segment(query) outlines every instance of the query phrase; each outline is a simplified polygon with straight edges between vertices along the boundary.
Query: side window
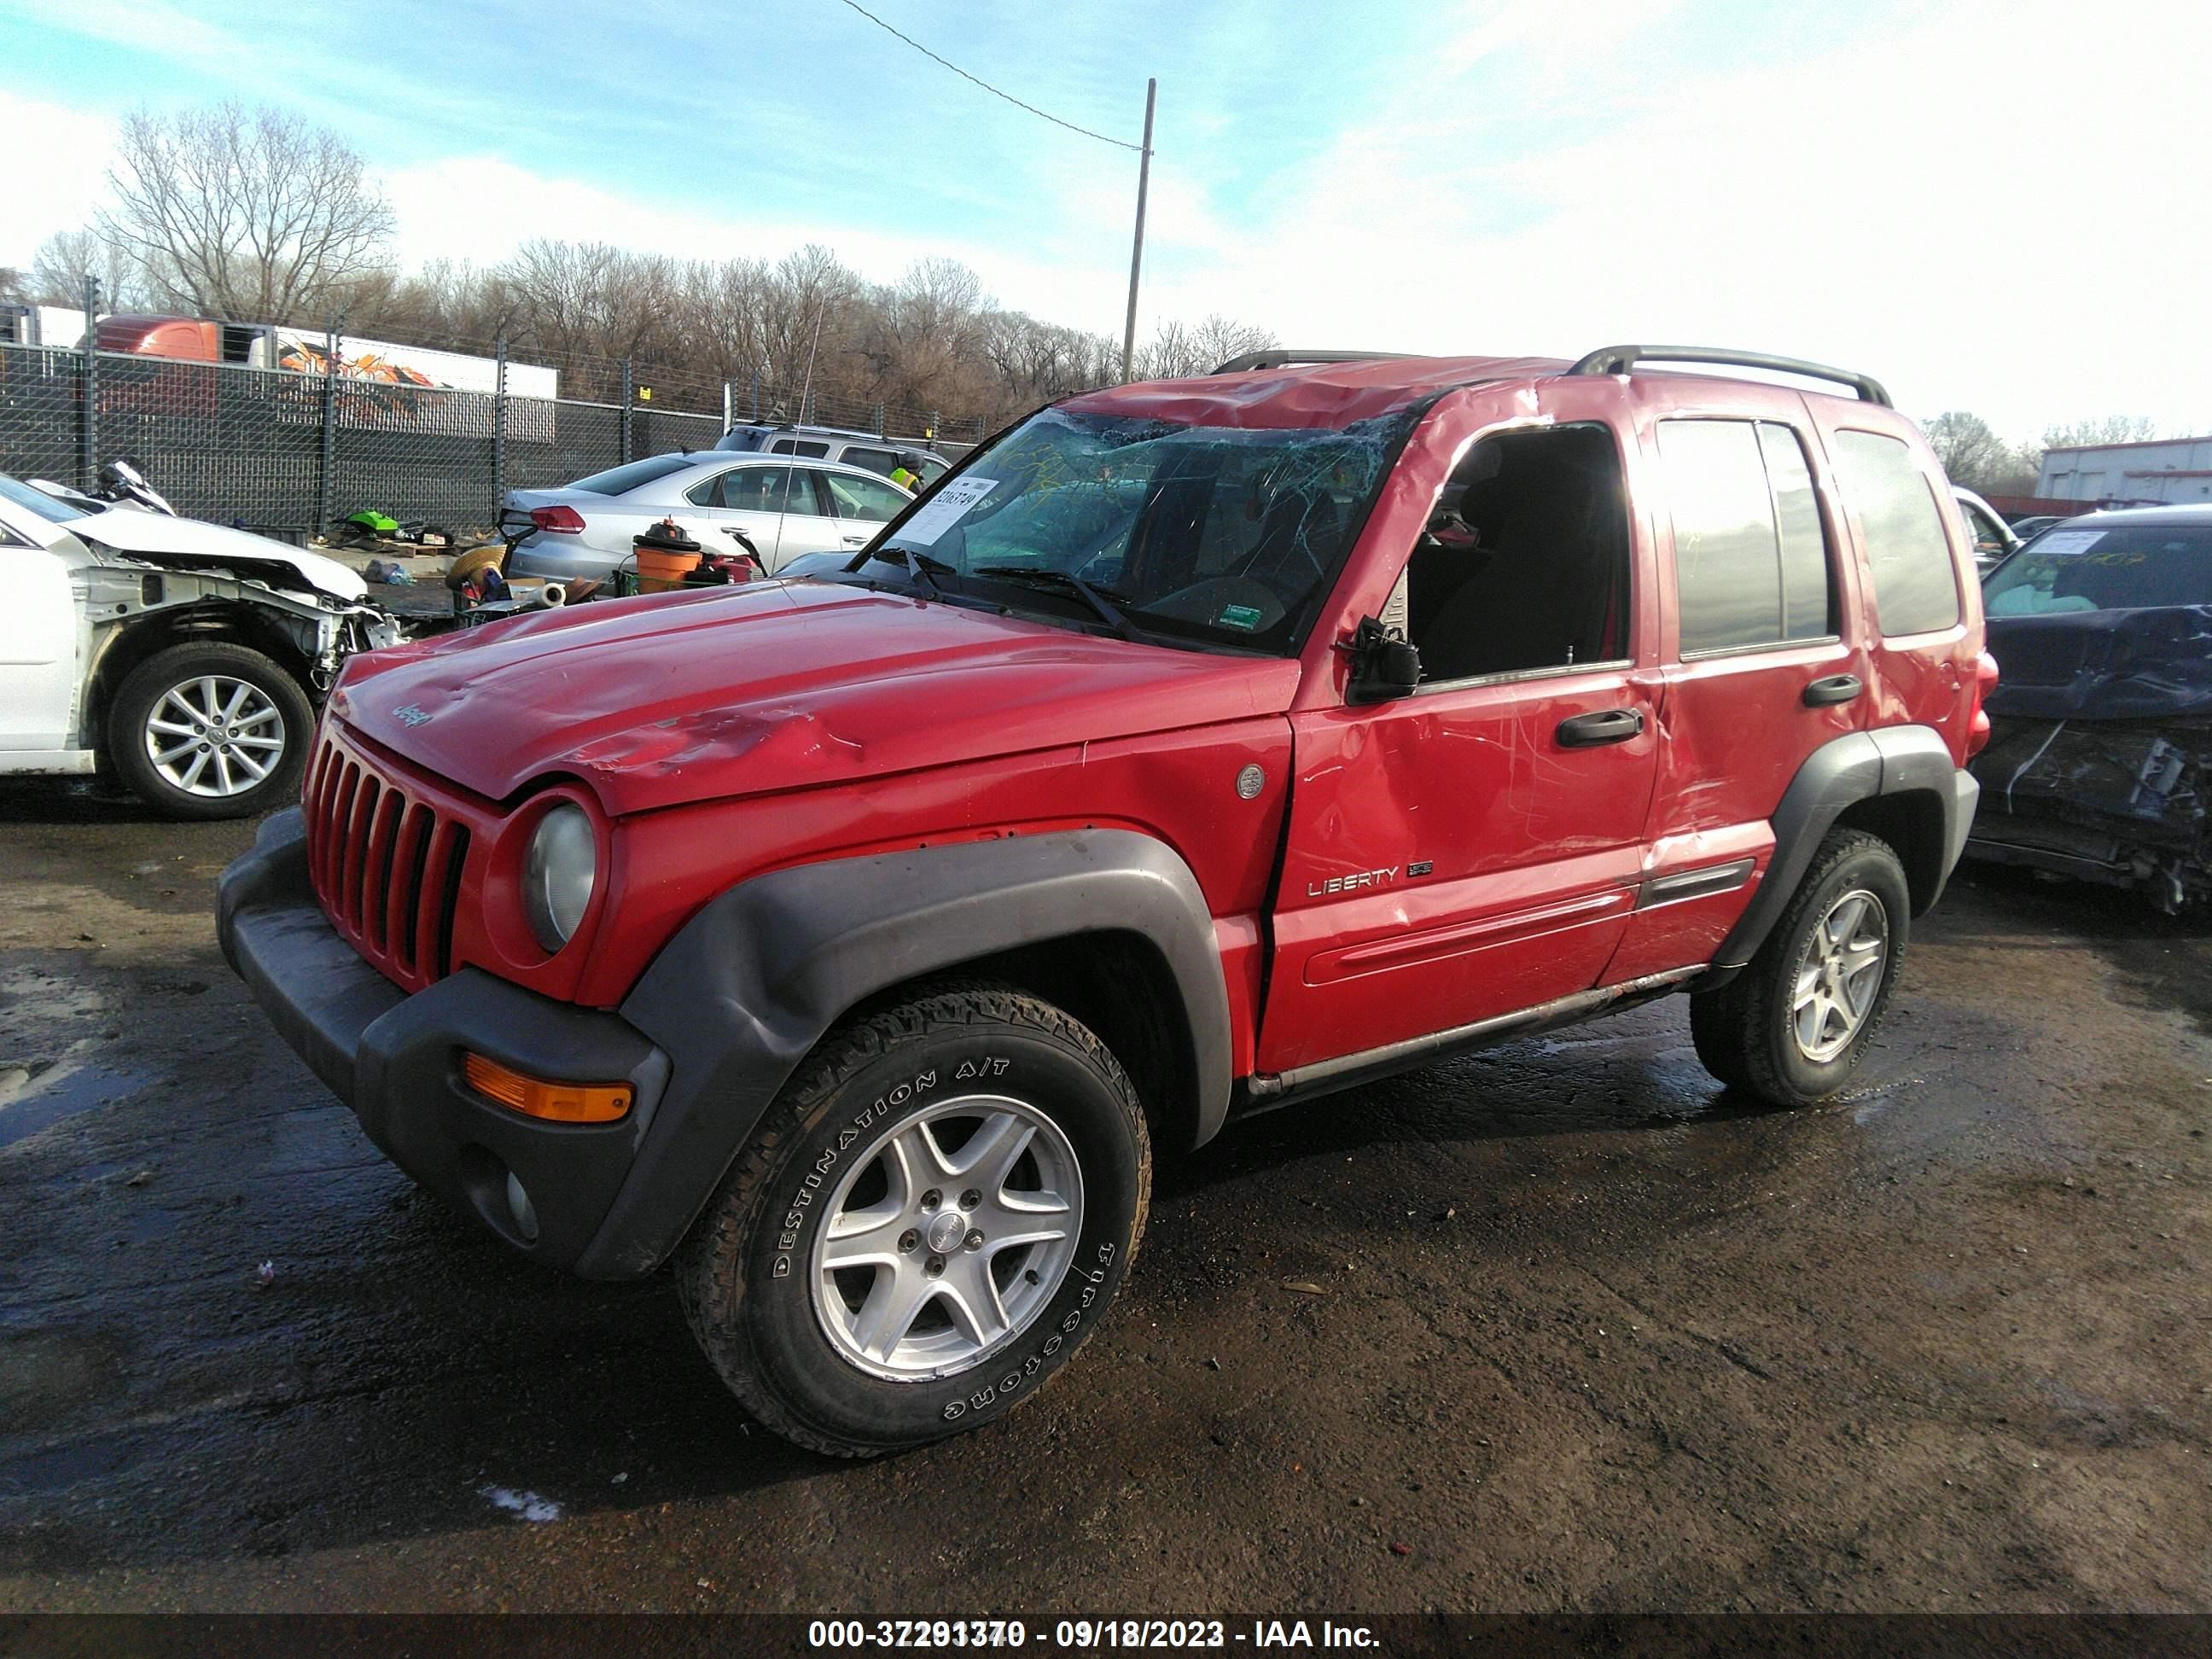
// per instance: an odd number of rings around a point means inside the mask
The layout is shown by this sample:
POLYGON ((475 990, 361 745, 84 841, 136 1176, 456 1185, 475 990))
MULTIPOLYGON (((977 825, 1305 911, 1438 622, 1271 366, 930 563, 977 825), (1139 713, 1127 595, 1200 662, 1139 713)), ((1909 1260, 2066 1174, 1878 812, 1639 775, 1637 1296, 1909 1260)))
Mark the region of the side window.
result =
POLYGON ((858 466, 889 477, 896 464, 896 459, 890 450, 863 446, 848 445, 838 458, 845 465, 858 466))
POLYGON ((723 507, 732 509, 780 514, 787 512, 786 499, 793 470, 787 466, 751 466, 738 468, 720 475, 723 507))
POLYGON ((730 474, 717 474, 701 481, 684 491, 684 499, 699 507, 711 507, 721 505, 722 480, 730 474))
POLYGON ((908 504, 908 498, 887 483, 849 474, 825 473, 820 475, 840 518, 878 522, 888 521, 908 504))
POLYGON ((1448 483, 1410 558, 1402 585, 1407 635, 1420 653, 1424 681, 1437 683, 1628 659, 1631 607, 1630 539, 1619 450, 1609 430, 1599 425, 1578 425, 1495 435, 1474 445, 1448 483))
POLYGON ((828 446, 825 441, 799 441, 788 438, 779 438, 769 446, 770 453, 815 459, 827 458, 828 446))
POLYGON ((1960 499, 1957 503, 1973 542, 1974 554, 1978 560, 1990 561, 2004 551, 2007 544, 2005 535, 1989 517, 1972 503, 1960 499))
POLYGON ((1946 629, 1960 620, 1960 603, 1949 549, 1934 495, 1905 441, 1886 434, 1845 429, 1838 433, 1836 448, 1840 484, 1862 526, 1873 575, 1877 619, 1883 635, 1895 636, 1946 629))
POLYGON ((787 512, 827 518, 838 517, 825 474, 817 469, 805 469, 793 476, 787 512))
POLYGON ((1757 427, 1773 499, 1779 544, 1784 606, 1784 638, 1792 641, 1827 636, 1838 632, 1833 613, 1831 566, 1811 473, 1799 435, 1783 425, 1763 422, 1757 427))
POLYGON ((1828 559, 1812 481, 1801 442, 1791 429, 1775 423, 1718 420, 1678 420, 1660 422, 1659 442, 1673 520, 1681 655, 1754 647, 1825 636, 1832 632, 1828 559))

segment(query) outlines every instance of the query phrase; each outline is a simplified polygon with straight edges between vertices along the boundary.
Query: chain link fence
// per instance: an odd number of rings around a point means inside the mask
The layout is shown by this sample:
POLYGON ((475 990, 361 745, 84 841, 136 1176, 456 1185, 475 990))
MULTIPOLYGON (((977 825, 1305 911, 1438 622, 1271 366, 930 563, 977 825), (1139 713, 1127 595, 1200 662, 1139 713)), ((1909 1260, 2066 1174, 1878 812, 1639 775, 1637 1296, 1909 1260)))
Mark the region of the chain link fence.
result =
MULTIPOLYGON (((555 487, 641 456, 713 447, 724 431, 724 413, 678 410, 634 396, 627 404, 544 398, 117 353, 0 343, 0 471, 91 488, 102 462, 130 456, 183 514, 304 541, 363 508, 468 535, 494 529, 500 500, 507 489, 555 487)), ((850 426, 956 456, 987 434, 980 416, 945 428, 932 411, 888 410, 884 404, 728 381, 719 389, 731 419, 850 426)))

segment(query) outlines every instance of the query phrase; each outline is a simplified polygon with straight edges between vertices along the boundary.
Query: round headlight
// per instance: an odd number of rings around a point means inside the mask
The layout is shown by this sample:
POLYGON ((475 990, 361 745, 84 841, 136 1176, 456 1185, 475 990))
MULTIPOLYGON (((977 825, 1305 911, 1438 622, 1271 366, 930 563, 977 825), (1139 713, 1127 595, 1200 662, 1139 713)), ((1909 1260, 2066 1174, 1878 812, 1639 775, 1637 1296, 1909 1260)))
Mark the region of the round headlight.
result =
POLYGON ((557 953, 569 940, 584 915, 592 894, 596 875, 596 837, 589 816, 574 805, 561 805, 545 813, 529 843, 525 872, 525 900, 529 922, 538 944, 550 954, 557 953))

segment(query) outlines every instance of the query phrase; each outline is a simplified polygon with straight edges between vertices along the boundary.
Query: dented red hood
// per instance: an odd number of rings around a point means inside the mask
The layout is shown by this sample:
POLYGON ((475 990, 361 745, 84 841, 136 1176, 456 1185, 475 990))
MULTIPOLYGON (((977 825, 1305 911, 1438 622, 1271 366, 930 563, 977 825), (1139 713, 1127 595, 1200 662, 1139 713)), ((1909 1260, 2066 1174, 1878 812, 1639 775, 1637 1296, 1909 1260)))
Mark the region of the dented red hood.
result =
POLYGON ((498 800, 549 773, 578 776, 617 815, 702 799, 759 793, 1285 711, 1299 672, 1295 661, 1208 654, 1097 637, 1030 621, 853 587, 799 580, 558 609, 352 658, 331 699, 331 712, 365 737, 479 796, 498 800))

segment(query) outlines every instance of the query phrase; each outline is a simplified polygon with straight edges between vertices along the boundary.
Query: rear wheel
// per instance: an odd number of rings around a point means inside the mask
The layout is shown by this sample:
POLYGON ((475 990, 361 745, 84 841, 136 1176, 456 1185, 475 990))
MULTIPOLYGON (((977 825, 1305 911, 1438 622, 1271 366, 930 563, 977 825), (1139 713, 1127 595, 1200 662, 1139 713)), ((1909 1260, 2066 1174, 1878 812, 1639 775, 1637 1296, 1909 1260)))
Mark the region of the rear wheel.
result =
POLYGON ((1135 1255, 1148 1202, 1151 1157, 1141 1109, 1126 1076, 1100 1040, 1062 1010, 1010 988, 962 985, 922 994, 833 1032, 781 1095, 678 1254, 678 1284, 696 1339, 727 1385, 763 1423, 800 1443, 839 1455, 866 1455, 926 1443, 988 1421, 1035 1395, 1095 1329, 1135 1255))
POLYGON ((1692 995, 1692 1035, 1699 1059, 1717 1079, 1780 1107, 1807 1103, 1837 1093, 1861 1062, 1885 1013, 1905 954, 1910 916, 1909 893, 1901 866, 1889 844, 1862 831, 1832 832, 1772 933, 1745 970, 1723 988, 1692 995))
POLYGON ((118 777, 146 803, 172 817, 205 819, 251 816, 283 803, 296 793, 315 722, 313 709, 299 684, 282 665, 258 651, 224 641, 177 645, 158 653, 131 672, 118 689, 107 721, 108 758, 118 777))

